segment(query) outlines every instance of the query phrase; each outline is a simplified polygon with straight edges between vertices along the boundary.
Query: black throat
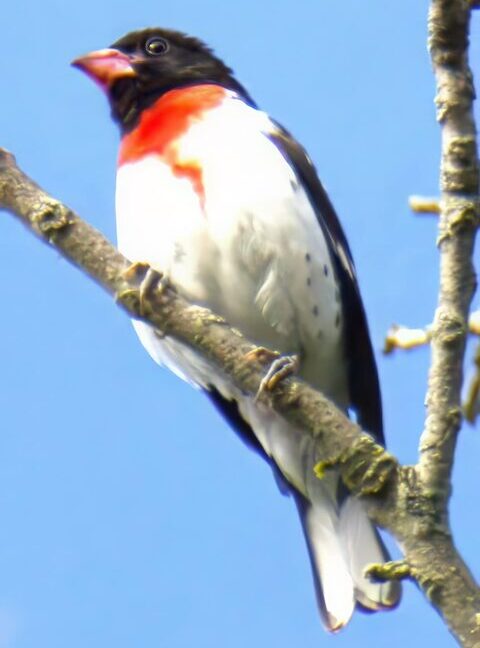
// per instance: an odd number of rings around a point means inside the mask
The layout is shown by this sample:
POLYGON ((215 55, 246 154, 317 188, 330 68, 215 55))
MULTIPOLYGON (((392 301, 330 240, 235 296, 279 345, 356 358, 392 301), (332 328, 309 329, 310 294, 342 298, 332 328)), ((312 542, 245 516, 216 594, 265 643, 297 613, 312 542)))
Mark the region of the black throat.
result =
POLYGON ((164 95, 170 91, 175 89, 197 85, 211 84, 218 85, 234 92, 244 101, 253 107, 257 107, 254 101, 243 87, 231 76, 221 82, 216 79, 193 80, 180 83, 172 81, 167 81, 159 87, 158 83, 155 88, 142 87, 141 78, 126 78, 116 81, 110 89, 109 98, 112 118, 118 125, 122 135, 131 131, 137 126, 143 111, 151 106, 164 95))

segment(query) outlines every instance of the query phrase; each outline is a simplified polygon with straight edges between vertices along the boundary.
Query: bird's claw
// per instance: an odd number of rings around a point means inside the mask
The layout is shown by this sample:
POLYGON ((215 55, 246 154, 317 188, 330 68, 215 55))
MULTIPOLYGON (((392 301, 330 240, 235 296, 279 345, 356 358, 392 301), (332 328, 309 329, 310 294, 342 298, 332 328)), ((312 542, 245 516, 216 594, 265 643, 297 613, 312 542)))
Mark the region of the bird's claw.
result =
POLYGON ((151 266, 145 262, 133 262, 122 272, 122 276, 124 277, 126 281, 132 282, 141 278, 143 280, 151 266))
POLYGON ((150 264, 143 262, 134 262, 123 271, 123 277, 128 281, 139 281, 138 295, 139 303, 139 315, 144 316, 148 315, 149 309, 147 308, 149 295, 154 288, 160 292, 170 285, 167 276, 151 267, 150 264))
POLYGON ((269 362, 273 362, 281 357, 279 352, 270 350, 262 346, 257 346, 245 355, 245 359, 247 362, 256 361, 263 363, 269 362))
POLYGON ((141 316, 147 314, 147 307, 148 299, 154 287, 161 287, 164 278, 155 270, 150 267, 149 266, 139 288, 140 312, 141 316))
POLYGON ((256 402, 264 392, 273 390, 281 380, 296 373, 299 368, 299 357, 296 355, 286 355, 282 356, 277 354, 277 356, 271 364, 267 373, 261 382, 255 397, 256 402))

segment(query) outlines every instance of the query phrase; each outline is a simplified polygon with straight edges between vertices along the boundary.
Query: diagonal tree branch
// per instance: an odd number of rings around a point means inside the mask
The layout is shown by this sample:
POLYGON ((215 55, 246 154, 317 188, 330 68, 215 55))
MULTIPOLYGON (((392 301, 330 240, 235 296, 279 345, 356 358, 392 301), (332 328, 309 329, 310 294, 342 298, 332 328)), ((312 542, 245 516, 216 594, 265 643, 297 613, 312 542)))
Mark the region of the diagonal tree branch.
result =
MULTIPOLYGON (((262 393, 261 401, 303 430, 318 459, 316 470, 319 477, 332 466, 339 470, 346 485, 364 499, 373 521, 392 532, 405 550, 405 561, 371 568, 376 578, 413 578, 420 586, 462 645, 477 648, 480 644, 480 626, 475 615, 480 608, 480 592, 454 546, 443 510, 436 501, 427 496, 418 480, 415 468, 399 466, 396 459, 344 415, 334 404, 300 380, 288 379, 278 384, 270 393, 262 393)), ((67 207, 46 193, 17 167, 13 156, 0 148, 0 208, 10 211, 25 225, 103 287, 129 315, 146 321, 162 332, 192 347, 225 373, 244 392, 255 395, 267 369, 260 361, 251 361, 247 356, 255 347, 222 319, 206 309, 188 303, 154 271, 144 264, 131 265, 100 233, 83 221, 67 207)))
MULTIPOLYGON (((16 216, 42 239, 53 246, 68 260, 81 269, 105 289, 130 316, 148 322, 164 335, 171 336, 196 350, 232 379, 238 388, 255 396, 268 368, 260 355, 253 361, 251 353, 256 347, 219 317, 207 309, 189 303, 146 264, 132 264, 122 255, 95 229, 83 221, 70 209, 46 193, 17 167, 13 156, 0 148, 0 208, 6 209, 16 216)), ((366 494, 379 492, 387 480, 392 479, 397 467, 397 462, 327 399, 300 380, 285 380, 270 392, 262 392, 260 400, 303 429, 319 447, 318 455, 325 465, 339 463, 344 479, 351 490, 366 494)))
POLYGON ((437 118, 441 125, 442 139, 440 216, 439 225, 440 271, 440 291, 431 334, 432 356, 427 396, 427 415, 425 428, 420 441, 419 476, 429 495, 446 500, 450 492, 450 481, 456 442, 462 419, 461 390, 463 375, 462 369, 468 325, 468 314, 476 283, 476 278, 472 260, 474 242, 479 216, 479 168, 475 125, 473 115, 474 86, 468 62, 470 3, 466 0, 431 0, 429 19, 429 47, 437 84, 437 118))

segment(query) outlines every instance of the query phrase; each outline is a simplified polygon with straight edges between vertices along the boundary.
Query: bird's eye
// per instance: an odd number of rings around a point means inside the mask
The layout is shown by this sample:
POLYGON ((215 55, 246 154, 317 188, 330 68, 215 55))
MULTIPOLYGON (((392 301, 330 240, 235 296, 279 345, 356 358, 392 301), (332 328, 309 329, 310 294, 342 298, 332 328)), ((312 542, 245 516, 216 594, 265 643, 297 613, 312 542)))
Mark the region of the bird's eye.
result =
POLYGON ((169 45, 167 41, 163 38, 159 37, 151 37, 146 41, 145 46, 145 51, 149 54, 155 56, 159 56, 164 54, 169 50, 169 45))

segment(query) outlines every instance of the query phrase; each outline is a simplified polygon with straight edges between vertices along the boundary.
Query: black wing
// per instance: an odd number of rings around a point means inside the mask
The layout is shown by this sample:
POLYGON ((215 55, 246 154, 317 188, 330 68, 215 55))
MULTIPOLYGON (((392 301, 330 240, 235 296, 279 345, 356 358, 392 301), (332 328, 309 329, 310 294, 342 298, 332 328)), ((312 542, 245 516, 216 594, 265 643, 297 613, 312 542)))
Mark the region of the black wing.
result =
POLYGON ((349 370, 349 390, 351 405, 356 412, 360 426, 372 434, 380 443, 384 444, 382 409, 379 380, 365 313, 357 281, 355 268, 347 240, 332 204, 318 177, 312 162, 303 148, 285 129, 275 123, 276 130, 268 135, 291 166, 307 192, 331 252, 340 286, 345 326, 346 354, 349 370))
MULTIPOLYGON (((384 444, 382 408, 379 381, 365 313, 359 289, 352 255, 341 225, 331 202, 317 175, 315 168, 302 146, 284 129, 275 123, 276 130, 269 134, 270 140, 276 145, 295 172, 310 198, 331 253, 340 286, 343 309, 346 347, 346 357, 349 369, 349 389, 351 405, 357 414, 359 424, 373 435, 380 443, 384 444)), ((205 393, 247 446, 256 451, 271 465, 282 491, 285 491, 285 483, 274 463, 264 450, 250 426, 242 417, 235 402, 223 398, 217 390, 211 388, 205 393)))

